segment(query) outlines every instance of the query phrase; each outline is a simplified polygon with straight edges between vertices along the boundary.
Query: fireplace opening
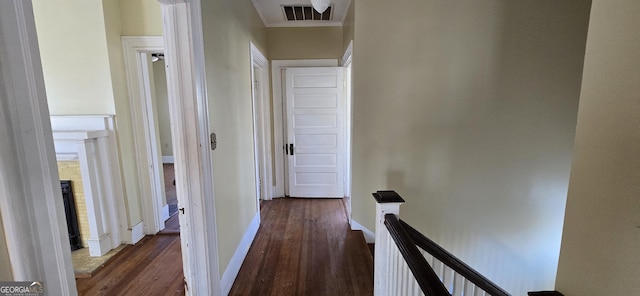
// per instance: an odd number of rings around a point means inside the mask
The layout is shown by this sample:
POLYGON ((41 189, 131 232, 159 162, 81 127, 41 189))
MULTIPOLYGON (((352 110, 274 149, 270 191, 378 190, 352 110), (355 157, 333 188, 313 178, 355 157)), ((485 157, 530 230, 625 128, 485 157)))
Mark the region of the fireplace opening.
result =
POLYGON ((61 180, 60 182, 66 217, 68 231, 71 249, 73 251, 82 248, 82 243, 81 239, 79 226, 76 209, 75 200, 73 195, 72 186, 72 182, 69 180, 61 180))

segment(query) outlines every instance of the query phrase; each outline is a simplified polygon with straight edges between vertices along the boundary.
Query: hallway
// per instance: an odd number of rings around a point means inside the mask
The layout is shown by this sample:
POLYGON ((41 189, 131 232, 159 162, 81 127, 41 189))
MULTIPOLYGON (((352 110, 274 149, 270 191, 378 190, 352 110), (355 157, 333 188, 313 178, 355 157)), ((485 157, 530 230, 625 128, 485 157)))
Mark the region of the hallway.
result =
POLYGON ((301 199, 283 198, 270 201, 263 201, 261 205, 261 226, 238 275, 229 295, 373 295, 373 265, 372 258, 361 232, 350 230, 344 205, 342 199, 301 199))

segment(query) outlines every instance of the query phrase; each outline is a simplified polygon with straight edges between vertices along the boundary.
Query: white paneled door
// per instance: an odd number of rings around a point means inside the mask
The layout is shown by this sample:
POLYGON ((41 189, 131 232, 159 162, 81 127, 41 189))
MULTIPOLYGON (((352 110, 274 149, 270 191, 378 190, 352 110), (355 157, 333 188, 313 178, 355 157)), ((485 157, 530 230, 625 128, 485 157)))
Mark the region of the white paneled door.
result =
POLYGON ((321 68, 286 68, 286 123, 287 139, 285 150, 287 157, 288 192, 290 197, 306 197, 321 198, 344 197, 345 123, 344 78, 344 69, 340 67, 325 67, 321 68))

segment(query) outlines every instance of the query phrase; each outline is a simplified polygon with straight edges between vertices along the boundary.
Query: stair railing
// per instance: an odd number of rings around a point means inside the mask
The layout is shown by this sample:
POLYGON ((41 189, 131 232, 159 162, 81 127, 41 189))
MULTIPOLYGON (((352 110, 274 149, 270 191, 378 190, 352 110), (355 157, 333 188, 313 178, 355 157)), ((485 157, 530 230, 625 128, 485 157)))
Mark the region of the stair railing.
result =
POLYGON ((399 207, 404 201, 395 191, 379 191, 373 194, 377 202, 376 213, 374 279, 374 295, 415 295, 438 296, 510 296, 509 294, 476 271, 410 226, 397 218, 399 214, 399 207))

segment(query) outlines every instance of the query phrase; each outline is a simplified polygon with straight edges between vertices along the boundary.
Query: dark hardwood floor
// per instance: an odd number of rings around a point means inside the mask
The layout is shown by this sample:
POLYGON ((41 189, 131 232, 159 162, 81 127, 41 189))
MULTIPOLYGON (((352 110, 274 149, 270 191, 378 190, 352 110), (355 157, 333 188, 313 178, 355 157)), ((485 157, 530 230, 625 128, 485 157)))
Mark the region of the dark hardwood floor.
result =
POLYGON ((342 199, 292 199, 288 198, 262 202, 261 216, 262 220, 261 226, 229 295, 373 295, 373 264, 371 255, 360 231, 350 231, 342 199))
POLYGON ((162 295, 185 295, 179 235, 157 235, 155 236, 147 236, 135 245, 127 247, 120 252, 115 259, 111 260, 105 267, 90 278, 80 278, 76 280, 79 295, 147 295, 151 296, 162 295))

